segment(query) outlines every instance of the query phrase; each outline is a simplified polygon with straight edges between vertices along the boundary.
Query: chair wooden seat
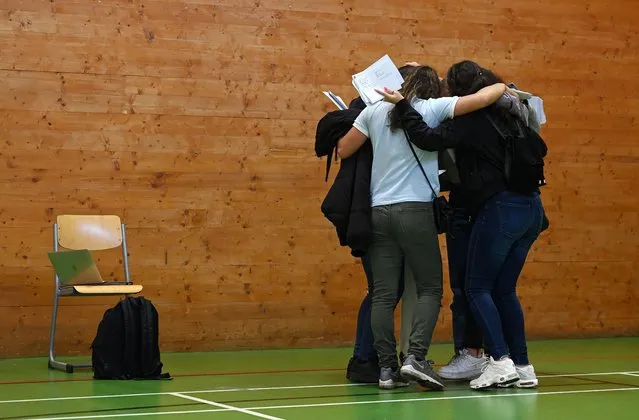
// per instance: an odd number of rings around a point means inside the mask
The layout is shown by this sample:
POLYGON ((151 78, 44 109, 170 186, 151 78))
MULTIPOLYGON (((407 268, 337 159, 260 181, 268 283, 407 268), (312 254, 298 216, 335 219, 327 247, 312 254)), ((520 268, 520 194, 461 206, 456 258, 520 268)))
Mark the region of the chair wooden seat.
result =
POLYGON ((55 357, 55 347, 56 324, 60 297, 66 298, 90 296, 125 296, 139 293, 144 289, 142 285, 132 283, 130 279, 125 225, 121 221, 120 217, 115 215, 59 215, 54 226, 54 252, 58 252, 60 247, 69 250, 88 250, 92 252, 110 249, 121 248, 122 252, 122 262, 124 274, 124 281, 112 281, 88 285, 62 284, 59 277, 55 272, 55 289, 49 343, 49 368, 61 370, 71 373, 77 368, 91 368, 91 363, 75 364, 58 361, 55 357))
POLYGON ((61 289, 61 296, 75 296, 79 295, 88 296, 113 295, 127 295, 140 293, 143 289, 143 285, 133 284, 129 285, 125 284, 120 285, 77 285, 61 289))

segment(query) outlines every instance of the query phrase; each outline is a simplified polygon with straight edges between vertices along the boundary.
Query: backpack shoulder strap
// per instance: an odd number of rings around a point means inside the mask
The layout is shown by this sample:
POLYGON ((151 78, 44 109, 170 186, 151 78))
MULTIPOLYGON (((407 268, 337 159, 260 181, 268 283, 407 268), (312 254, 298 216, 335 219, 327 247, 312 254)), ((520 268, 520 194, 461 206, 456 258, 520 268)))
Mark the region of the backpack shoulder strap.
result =
POLYGON ((137 338, 135 333, 136 329, 133 323, 135 322, 134 310, 131 297, 127 297, 120 302, 120 305, 123 313, 124 343, 124 361, 125 365, 124 374, 129 377, 133 376, 134 368, 137 364, 136 349, 138 347, 137 338))
POLYGON ((486 112, 484 112, 484 115, 486 118, 501 137, 505 139, 506 137, 502 131, 497 125, 491 116, 486 112))
POLYGON ((498 126, 488 112, 483 112, 484 115, 490 123, 500 136, 506 142, 505 146, 504 165, 504 173, 506 180, 510 179, 511 170, 513 155, 512 146, 503 132, 498 126))
POLYGON ((162 373, 162 369, 163 365, 160 359, 158 336, 159 332, 158 314, 152 302, 140 296, 140 330, 141 328, 140 346, 142 370, 142 376, 146 379, 164 379, 173 380, 169 372, 162 373))
POLYGON ((157 324, 154 320, 153 308, 150 302, 146 299, 142 297, 140 300, 141 305, 140 310, 140 329, 141 333, 140 342, 140 347, 142 370, 143 375, 151 374, 154 369, 155 358, 153 352, 157 343, 155 338, 157 334, 157 324))

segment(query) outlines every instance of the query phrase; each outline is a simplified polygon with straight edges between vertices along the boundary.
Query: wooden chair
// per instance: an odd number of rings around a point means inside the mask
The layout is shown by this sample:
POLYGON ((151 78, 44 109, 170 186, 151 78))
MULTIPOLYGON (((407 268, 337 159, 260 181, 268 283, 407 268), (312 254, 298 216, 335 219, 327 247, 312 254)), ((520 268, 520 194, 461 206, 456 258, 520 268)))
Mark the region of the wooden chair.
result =
POLYGON ((49 345, 49 368, 73 373, 74 368, 89 368, 92 364, 74 364, 61 362, 55 359, 55 338, 58 307, 60 297, 104 296, 137 294, 142 291, 143 286, 132 284, 129 273, 125 225, 121 223, 120 217, 113 215, 59 215, 54 226, 54 252, 58 252, 60 247, 69 250, 87 249, 93 251, 112 249, 121 247, 124 276, 124 281, 115 281, 97 285, 62 285, 57 274, 55 274, 55 286, 49 345))

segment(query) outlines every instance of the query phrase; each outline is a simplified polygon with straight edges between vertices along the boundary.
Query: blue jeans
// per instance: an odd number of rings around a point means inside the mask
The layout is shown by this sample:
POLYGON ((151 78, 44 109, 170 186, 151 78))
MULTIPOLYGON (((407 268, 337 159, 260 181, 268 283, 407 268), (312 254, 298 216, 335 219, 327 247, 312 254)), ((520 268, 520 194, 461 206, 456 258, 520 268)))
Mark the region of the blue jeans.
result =
POLYGON ((487 201, 475 220, 470 238, 466 278, 466 293, 476 319, 482 329, 486 342, 486 346, 496 361, 509 354, 516 365, 529 365, 526 341, 523 311, 516 293, 516 285, 530 249, 540 232, 543 218, 543 209, 539 195, 525 196, 509 192, 501 192, 487 201))
POLYGON ((478 349, 483 347, 483 338, 481 329, 477 323, 471 310, 466 296, 465 283, 468 248, 472 227, 472 223, 466 211, 461 208, 455 208, 452 214, 450 230, 446 235, 450 285, 453 295, 453 299, 451 303, 453 338, 455 353, 459 353, 463 348, 474 348, 478 349))
MULTIPOLYGON (((361 303, 358 316, 353 357, 363 361, 377 361, 378 357, 374 345, 374 341, 371 323, 372 297, 373 293, 373 278, 371 262, 369 254, 365 254, 361 259, 362 264, 367 280, 368 292, 361 303)), ((398 296, 402 297, 404 286, 404 273, 402 269, 402 276, 400 280, 399 291, 398 296)))

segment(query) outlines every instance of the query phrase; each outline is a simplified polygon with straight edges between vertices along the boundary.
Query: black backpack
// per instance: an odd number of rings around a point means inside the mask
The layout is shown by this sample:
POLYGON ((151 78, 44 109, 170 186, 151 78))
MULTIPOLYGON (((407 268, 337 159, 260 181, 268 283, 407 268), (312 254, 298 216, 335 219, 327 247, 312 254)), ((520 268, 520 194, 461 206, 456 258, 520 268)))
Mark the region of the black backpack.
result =
POLYGON ((143 297, 127 297, 106 311, 98 327, 96 336, 91 346, 92 350, 92 363, 95 379, 170 379, 170 374, 162 374, 163 365, 161 361, 158 340, 159 335, 157 311, 151 302, 143 297))
POLYGON ((542 186, 546 185, 544 173, 544 159, 547 153, 547 147, 543 139, 533 130, 525 125, 523 128, 520 122, 516 120, 517 134, 510 133, 506 135, 502 131, 488 114, 485 114, 487 118, 495 129, 505 141, 505 146, 504 173, 506 180, 507 187, 511 190, 515 192, 526 194, 532 193, 536 191, 542 186))

